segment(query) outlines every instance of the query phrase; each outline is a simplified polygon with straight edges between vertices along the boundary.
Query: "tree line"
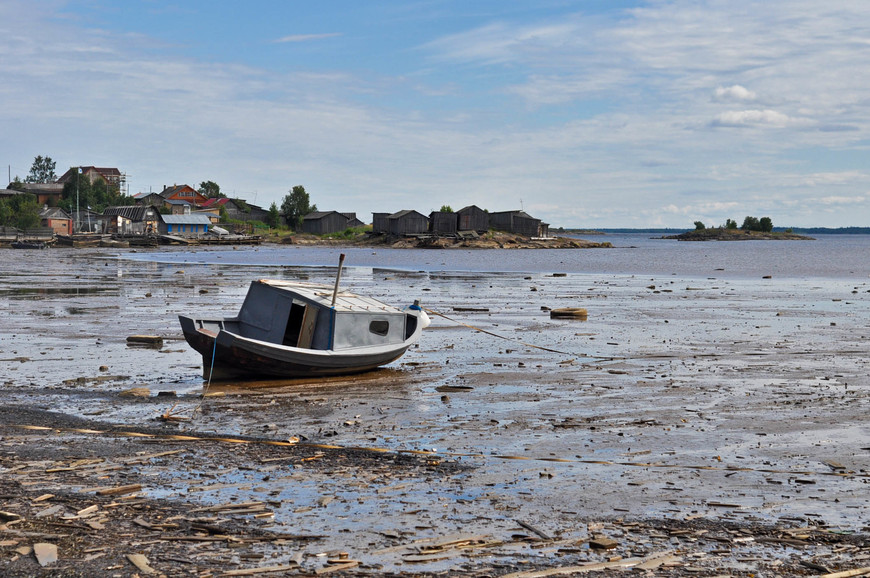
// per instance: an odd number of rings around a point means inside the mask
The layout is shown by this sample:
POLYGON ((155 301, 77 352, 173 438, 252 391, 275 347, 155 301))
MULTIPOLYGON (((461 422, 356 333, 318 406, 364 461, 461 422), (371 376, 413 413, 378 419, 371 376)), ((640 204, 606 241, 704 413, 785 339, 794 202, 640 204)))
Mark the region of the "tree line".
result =
MULTIPOLYGON (((739 228, 744 231, 763 232, 772 232, 773 228, 773 223, 771 217, 763 217, 759 218, 752 216, 746 216, 742 224, 739 228)), ((738 230, 737 222, 729 218, 724 225, 719 227, 729 230, 738 230)), ((706 230, 707 228, 702 221, 694 221, 695 230, 706 230)))

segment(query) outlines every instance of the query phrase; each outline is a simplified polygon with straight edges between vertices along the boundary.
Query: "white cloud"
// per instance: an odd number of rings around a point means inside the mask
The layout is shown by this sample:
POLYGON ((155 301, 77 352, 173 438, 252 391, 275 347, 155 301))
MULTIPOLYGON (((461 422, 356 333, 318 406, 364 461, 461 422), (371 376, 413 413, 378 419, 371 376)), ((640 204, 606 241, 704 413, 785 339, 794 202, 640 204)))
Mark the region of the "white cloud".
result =
POLYGON ((736 101, 743 102, 749 102, 757 100, 757 94, 740 85, 734 85, 727 87, 717 87, 714 94, 716 101, 734 102, 736 101))
POLYGON ((801 179, 802 183, 810 187, 836 185, 841 185, 856 184, 868 181, 868 175, 860 171, 848 171, 817 173, 811 174, 801 179))
POLYGON ((819 198, 818 202, 825 206, 836 205, 852 205, 863 204, 867 202, 867 197, 863 195, 856 195, 854 196, 830 196, 819 198))
POLYGON ((732 201, 731 202, 712 201, 708 202, 698 203, 679 206, 674 204, 664 206, 659 209, 662 212, 680 215, 691 215, 702 216, 719 213, 725 213, 740 208, 740 203, 732 201))
POLYGON ((713 126, 732 127, 750 127, 767 126, 781 128, 805 124, 807 122, 796 119, 793 119, 782 113, 772 110, 767 109, 765 110, 755 110, 729 111, 719 114, 713 122, 713 126))

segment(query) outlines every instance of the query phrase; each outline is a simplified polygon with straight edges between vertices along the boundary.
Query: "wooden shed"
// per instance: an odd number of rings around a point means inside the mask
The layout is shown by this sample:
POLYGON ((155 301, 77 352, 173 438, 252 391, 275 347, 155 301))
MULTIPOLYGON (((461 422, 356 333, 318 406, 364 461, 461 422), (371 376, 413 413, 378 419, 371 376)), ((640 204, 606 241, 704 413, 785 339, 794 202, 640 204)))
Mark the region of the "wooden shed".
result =
POLYGON ((457 214, 453 212, 447 212, 435 211, 429 214, 429 231, 434 234, 439 235, 446 235, 455 234, 457 231, 457 214))
POLYGON ((319 211, 307 214, 303 217, 302 228, 302 232, 318 235, 324 235, 343 231, 348 228, 348 218, 343 214, 336 211, 319 211))
POLYGON ((341 214, 345 216, 348 220, 347 227, 352 228, 363 227, 366 225, 359 219, 358 219, 355 212, 342 212, 341 214))
POLYGON ((488 231, 490 226, 489 213, 474 205, 471 205, 457 211, 458 221, 458 231, 462 232, 469 231, 475 231, 482 234, 488 231))
POLYGON ((540 227, 541 221, 530 216, 523 211, 504 211, 504 212, 489 213, 489 223, 492 228, 515 234, 531 237, 536 237, 540 235, 540 227))
POLYGON ((105 233, 128 235, 130 234, 139 235, 156 232, 161 219, 159 211, 153 206, 135 205, 137 206, 119 206, 107 207, 103 212, 102 216, 105 226, 105 233))
POLYGON ((389 234, 397 236, 423 234, 427 233, 429 228, 429 219, 424 215, 414 210, 405 210, 389 215, 388 220, 389 234))
POLYGON ((389 234, 389 213, 378 212, 378 213, 372 212, 372 232, 376 234, 389 234))

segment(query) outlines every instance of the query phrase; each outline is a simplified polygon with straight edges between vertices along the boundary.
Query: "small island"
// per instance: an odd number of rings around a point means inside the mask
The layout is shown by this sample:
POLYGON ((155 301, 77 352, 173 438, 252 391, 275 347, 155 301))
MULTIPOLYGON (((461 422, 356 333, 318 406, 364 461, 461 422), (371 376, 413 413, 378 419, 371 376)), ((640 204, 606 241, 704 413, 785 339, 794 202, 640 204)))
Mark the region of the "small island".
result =
POLYGON ((736 222, 728 218, 724 226, 707 228, 702 221, 695 221, 695 229, 677 235, 663 236, 662 239, 673 239, 681 241, 734 241, 757 240, 815 240, 814 238, 794 233, 789 229, 782 231, 773 231, 773 223, 769 217, 756 218, 747 215, 742 226, 738 228, 736 222))

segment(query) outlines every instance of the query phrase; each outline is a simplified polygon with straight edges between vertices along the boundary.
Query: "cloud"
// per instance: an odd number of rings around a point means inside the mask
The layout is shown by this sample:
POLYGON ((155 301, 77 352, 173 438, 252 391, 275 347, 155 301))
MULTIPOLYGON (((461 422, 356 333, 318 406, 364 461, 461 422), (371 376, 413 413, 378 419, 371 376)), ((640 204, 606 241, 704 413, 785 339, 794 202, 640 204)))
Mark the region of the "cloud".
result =
POLYGON ((836 205, 853 205, 867 203, 867 196, 863 195, 856 195, 854 196, 828 196, 817 199, 817 202, 827 206, 836 205))
POLYGON ((560 47, 569 54, 576 54, 572 47, 587 44, 583 39, 589 35, 582 34, 577 22, 570 18, 568 22, 536 25, 514 25, 503 22, 495 22, 464 32, 448 35, 422 45, 420 49, 430 53, 435 60, 481 66, 514 63, 512 64, 539 62, 553 55, 553 50, 560 47))
POLYGON ((342 36, 342 33, 321 33, 319 34, 301 34, 284 36, 273 41, 275 43, 297 43, 318 40, 342 36))
POLYGON ((802 179, 802 183, 811 187, 837 185, 846 185, 859 183, 867 181, 868 175, 860 171, 842 171, 840 172, 834 172, 814 173, 806 176, 802 179))
POLYGON ((730 201, 710 201, 701 203, 680 206, 673 204, 664 206, 659 209, 662 212, 681 215, 708 215, 714 213, 725 213, 741 207, 741 203, 730 201))
POLYGON ((791 118, 787 115, 773 110, 765 109, 767 110, 755 110, 729 111, 719 114, 711 124, 717 127, 756 127, 767 126, 777 128, 806 124, 806 121, 791 118))
POLYGON ((756 93, 747 89, 740 85, 733 85, 729 87, 717 87, 714 94, 715 100, 721 102, 748 102, 755 101, 757 97, 756 93))

